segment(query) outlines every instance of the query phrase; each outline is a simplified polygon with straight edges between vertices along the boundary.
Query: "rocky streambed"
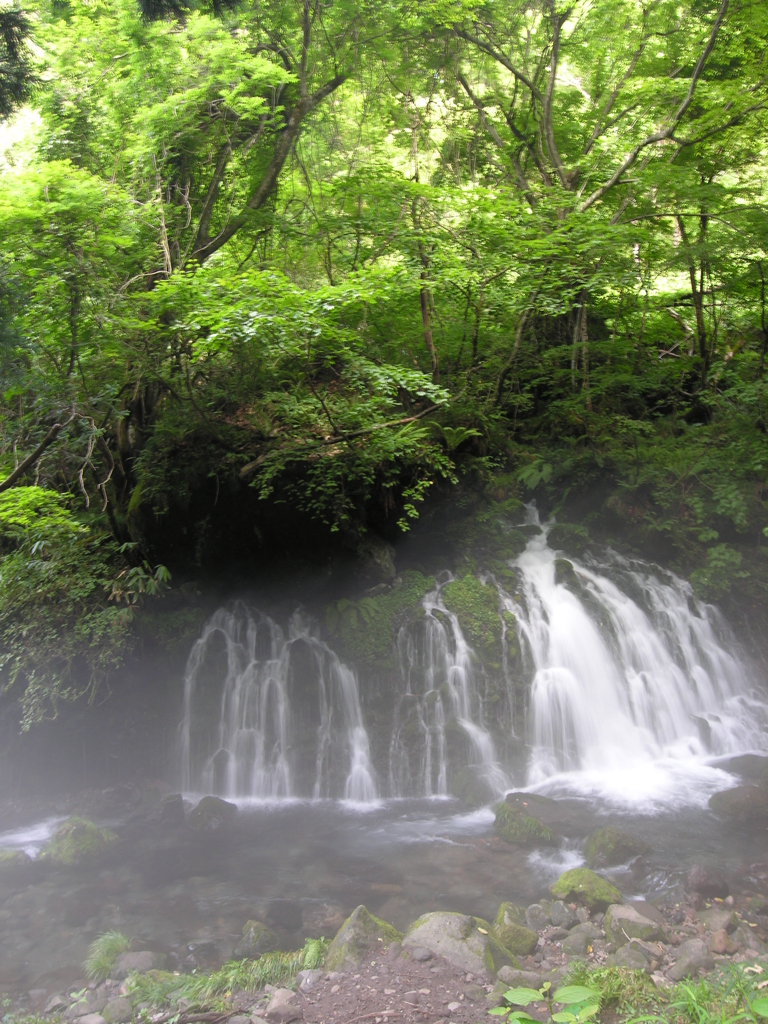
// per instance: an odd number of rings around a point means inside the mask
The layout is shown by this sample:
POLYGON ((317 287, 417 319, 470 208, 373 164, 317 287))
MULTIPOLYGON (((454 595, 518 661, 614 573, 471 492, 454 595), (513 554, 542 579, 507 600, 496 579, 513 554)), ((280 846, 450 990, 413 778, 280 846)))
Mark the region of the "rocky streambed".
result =
POLYGON ((768 933, 768 866, 764 862, 764 826, 755 809, 759 784, 744 794, 731 789, 733 805, 750 811, 720 818, 708 809, 675 816, 674 824, 604 816, 582 804, 513 792, 494 810, 467 812, 443 802, 426 817, 424 805, 370 808, 367 812, 311 805, 251 810, 208 797, 194 805, 154 787, 131 790, 121 820, 92 813, 100 807, 115 810, 116 794, 92 794, 67 808, 81 813, 16 832, 16 847, 0 852, 0 985, 16 1015, 33 1012, 89 1024, 117 1024, 137 1018, 186 1024, 242 1017, 274 1021, 440 1020, 479 1021, 511 985, 538 988, 548 980, 555 989, 571 971, 610 966, 640 971, 660 993, 684 978, 712 972, 730 963, 765 964, 768 933), (82 965, 95 939, 109 931, 122 933, 131 945, 93 982, 82 965), (249 968, 272 956, 286 967, 267 984, 241 984, 249 968), (334 937, 321 965, 281 951, 300 948, 304 940, 334 937), (189 984, 205 978, 220 979, 205 998, 189 984), (227 975, 227 961, 241 973, 227 975))

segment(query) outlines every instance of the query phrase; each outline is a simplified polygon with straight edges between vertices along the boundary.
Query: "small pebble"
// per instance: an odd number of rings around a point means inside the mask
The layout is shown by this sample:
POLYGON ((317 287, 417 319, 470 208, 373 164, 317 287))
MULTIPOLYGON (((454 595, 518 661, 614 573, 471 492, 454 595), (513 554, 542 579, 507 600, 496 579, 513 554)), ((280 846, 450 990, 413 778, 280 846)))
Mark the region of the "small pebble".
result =
POLYGON ((340 985, 337 983, 332 986, 331 990, 331 994, 337 994, 340 990, 340 985))

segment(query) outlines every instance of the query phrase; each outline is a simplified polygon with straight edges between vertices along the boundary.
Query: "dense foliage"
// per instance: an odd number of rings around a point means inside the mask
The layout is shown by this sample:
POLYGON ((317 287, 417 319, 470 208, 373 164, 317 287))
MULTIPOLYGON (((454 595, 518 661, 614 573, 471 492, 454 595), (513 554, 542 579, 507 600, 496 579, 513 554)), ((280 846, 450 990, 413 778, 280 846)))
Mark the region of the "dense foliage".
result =
POLYGON ((0 117, 17 110, 0 128, 0 377, 0 449, 4 472, 0 604, 8 681, 23 676, 29 691, 68 697, 74 661, 86 659, 85 679, 96 680, 130 640, 114 594, 157 589, 168 564, 179 578, 221 566, 221 555, 257 562, 280 531, 337 534, 354 548, 373 530, 392 538, 413 523, 426 496, 465 479, 484 486, 503 470, 515 496, 545 495, 551 508, 592 492, 591 512, 649 542, 658 537, 705 597, 718 599, 740 580, 756 594, 765 590, 766 502, 766 132, 768 7, 750 0, 561 2, 305 0, 205 0, 30 0, 0 12, 0 117))

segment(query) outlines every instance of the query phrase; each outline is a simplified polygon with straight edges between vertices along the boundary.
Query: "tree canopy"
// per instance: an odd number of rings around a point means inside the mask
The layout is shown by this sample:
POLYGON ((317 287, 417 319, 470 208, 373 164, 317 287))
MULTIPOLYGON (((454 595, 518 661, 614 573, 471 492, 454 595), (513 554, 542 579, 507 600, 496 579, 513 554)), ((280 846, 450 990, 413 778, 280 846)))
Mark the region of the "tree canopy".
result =
POLYGON ((32 717, 77 689, 61 666, 85 658, 89 687, 104 668, 92 654, 108 630, 128 630, 129 608, 167 581, 166 564, 179 580, 215 569, 227 544, 256 561, 281 528, 359 541, 372 530, 391 538, 414 522, 427 495, 465 480, 482 489, 500 474, 517 496, 546 495, 550 508, 590 491, 600 508, 646 539, 658 539, 706 598, 719 599, 740 579, 758 595, 766 589, 766 360, 768 7, 750 0, 651 1, 349 0, 28 0, 0 12, 0 346, 0 547, 0 617, 5 623, 6 679, 27 681, 32 717), (83 626, 68 654, 51 644, 74 615, 83 626), (34 652, 17 638, 34 618, 40 631, 34 652), (70 575, 89 584, 70 588, 66 609, 56 596, 70 575))

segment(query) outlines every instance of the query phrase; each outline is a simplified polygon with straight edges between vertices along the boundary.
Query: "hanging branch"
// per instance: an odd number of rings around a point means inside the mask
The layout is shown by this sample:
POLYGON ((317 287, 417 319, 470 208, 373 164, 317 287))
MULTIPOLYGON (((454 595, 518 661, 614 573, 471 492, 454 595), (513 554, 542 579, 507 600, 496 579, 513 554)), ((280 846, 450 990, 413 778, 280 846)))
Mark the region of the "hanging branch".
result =
POLYGON ((60 432, 75 419, 76 414, 72 405, 69 418, 62 423, 57 423, 52 426, 42 441, 34 451, 16 467, 14 471, 0 483, 0 492, 10 489, 23 475, 29 468, 36 464, 45 451, 57 438, 60 432))

